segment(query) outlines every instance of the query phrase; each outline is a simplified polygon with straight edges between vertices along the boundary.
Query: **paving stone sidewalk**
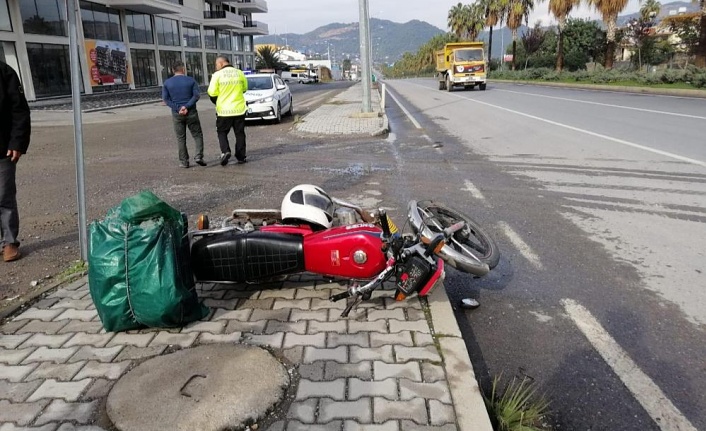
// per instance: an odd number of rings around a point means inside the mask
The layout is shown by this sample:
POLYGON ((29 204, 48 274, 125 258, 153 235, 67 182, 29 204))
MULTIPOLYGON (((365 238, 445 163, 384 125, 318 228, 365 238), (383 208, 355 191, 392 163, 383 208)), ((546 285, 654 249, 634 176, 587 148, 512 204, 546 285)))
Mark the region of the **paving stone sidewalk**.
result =
MULTIPOLYGON (((444 430, 491 430, 484 409, 478 410, 479 390, 469 387, 476 399, 454 390, 454 382, 473 377, 472 369, 463 375, 449 375, 465 369, 454 361, 455 352, 443 348, 448 336, 439 341, 425 314, 426 302, 416 298, 395 303, 389 290, 377 291, 370 302, 364 303, 346 319, 338 317, 346 304, 327 300, 332 292, 341 292, 345 287, 311 275, 303 275, 274 285, 266 290, 248 290, 244 287, 209 284, 199 286, 199 296, 212 312, 204 320, 176 329, 153 329, 107 334, 103 329, 90 296, 86 277, 45 296, 0 327, 0 431, 95 431, 112 429, 101 410, 108 393, 116 381, 140 361, 178 349, 209 343, 243 343, 266 346, 295 365, 301 378, 286 416, 268 428, 273 431, 316 430, 444 430), (475 409, 482 414, 467 415, 475 409)), ((437 307, 444 300, 453 319, 445 294, 431 308, 431 314, 440 314, 437 307)), ((461 339, 461 355, 469 361, 461 339)))

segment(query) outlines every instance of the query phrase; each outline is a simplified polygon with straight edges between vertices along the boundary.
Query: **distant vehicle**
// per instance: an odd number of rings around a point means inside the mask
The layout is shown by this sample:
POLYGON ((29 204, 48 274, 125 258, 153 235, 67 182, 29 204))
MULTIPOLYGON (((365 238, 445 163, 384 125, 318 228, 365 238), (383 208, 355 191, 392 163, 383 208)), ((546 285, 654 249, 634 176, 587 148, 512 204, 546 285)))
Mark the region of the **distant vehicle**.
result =
POLYGON ((476 85, 482 90, 486 90, 487 66, 483 46, 483 42, 459 42, 446 44, 442 50, 436 52, 436 64, 437 75, 439 82, 439 90, 443 90, 452 91, 455 86, 462 86, 466 89, 471 89, 476 85))
POLYGON ((281 76, 285 83, 293 82, 304 83, 314 83, 318 82, 318 76, 315 71, 307 69, 293 69, 289 71, 283 71, 281 76))
POLYGON ((283 112, 286 115, 293 115, 293 100, 292 95, 288 86, 279 76, 273 73, 259 73, 246 75, 248 83, 248 91, 244 94, 248 107, 246 119, 261 119, 274 120, 275 124, 281 122, 283 112))

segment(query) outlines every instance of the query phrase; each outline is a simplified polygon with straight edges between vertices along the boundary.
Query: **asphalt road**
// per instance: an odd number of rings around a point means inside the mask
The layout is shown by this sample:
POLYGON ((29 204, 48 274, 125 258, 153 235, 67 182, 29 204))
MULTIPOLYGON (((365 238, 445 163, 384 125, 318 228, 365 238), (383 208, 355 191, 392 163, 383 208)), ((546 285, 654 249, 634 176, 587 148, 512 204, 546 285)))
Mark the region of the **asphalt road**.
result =
POLYGON ((706 122, 706 100, 497 84, 489 85, 487 91, 438 91, 434 80, 399 80, 386 83, 410 115, 404 114, 390 97, 391 129, 401 135, 420 136, 438 152, 428 160, 440 158, 448 162, 440 177, 439 190, 450 199, 465 192, 464 200, 453 202, 486 225, 500 244, 503 256, 500 264, 488 277, 470 284, 457 274, 446 279, 455 301, 467 295, 478 297, 483 306, 459 316, 475 366, 486 390, 495 375, 528 377, 552 400, 552 424, 559 430, 683 430, 706 429, 706 221, 706 146, 702 145, 706 122))

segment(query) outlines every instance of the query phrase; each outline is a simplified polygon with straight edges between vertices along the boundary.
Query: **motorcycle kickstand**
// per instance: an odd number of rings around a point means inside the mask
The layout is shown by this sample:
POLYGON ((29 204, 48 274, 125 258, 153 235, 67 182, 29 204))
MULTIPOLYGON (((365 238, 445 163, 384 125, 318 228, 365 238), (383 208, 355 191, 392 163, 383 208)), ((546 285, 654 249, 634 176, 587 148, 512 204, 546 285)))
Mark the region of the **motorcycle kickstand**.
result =
POLYGON ((352 310, 354 307, 357 311, 357 306, 361 303, 363 299, 362 296, 356 296, 356 298, 348 304, 340 316, 340 317, 345 318, 347 318, 349 314, 352 310))

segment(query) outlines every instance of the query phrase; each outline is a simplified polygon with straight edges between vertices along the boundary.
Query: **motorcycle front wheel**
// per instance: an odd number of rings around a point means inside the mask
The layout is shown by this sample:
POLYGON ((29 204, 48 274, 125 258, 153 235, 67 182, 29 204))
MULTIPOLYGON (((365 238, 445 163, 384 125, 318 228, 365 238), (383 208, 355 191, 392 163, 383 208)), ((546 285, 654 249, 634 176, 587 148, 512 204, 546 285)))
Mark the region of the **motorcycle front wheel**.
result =
POLYGON ((491 270, 499 263, 500 255, 499 248, 489 235, 482 229, 478 223, 466 215, 440 203, 431 201, 420 201, 417 205, 426 225, 432 232, 437 233, 450 226, 461 221, 465 222, 464 228, 454 234, 449 244, 454 250, 466 256, 471 256, 488 265, 491 270))

